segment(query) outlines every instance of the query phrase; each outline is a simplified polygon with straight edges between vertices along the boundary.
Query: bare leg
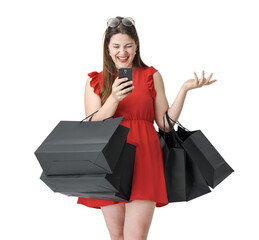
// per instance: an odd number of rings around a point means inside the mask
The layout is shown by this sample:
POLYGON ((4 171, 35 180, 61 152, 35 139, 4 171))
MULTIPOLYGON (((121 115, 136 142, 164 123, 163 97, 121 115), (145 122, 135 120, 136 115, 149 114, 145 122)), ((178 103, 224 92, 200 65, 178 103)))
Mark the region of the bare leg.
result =
POLYGON ((152 220, 156 203, 152 201, 148 200, 133 200, 132 202, 128 203, 125 204, 126 209, 124 227, 124 240, 146 240, 148 235, 148 233, 152 220))
POLYGON ((107 206, 101 207, 105 220, 111 239, 112 240, 123 240, 123 231, 125 215, 125 203, 117 203, 119 204, 115 204, 107 206))

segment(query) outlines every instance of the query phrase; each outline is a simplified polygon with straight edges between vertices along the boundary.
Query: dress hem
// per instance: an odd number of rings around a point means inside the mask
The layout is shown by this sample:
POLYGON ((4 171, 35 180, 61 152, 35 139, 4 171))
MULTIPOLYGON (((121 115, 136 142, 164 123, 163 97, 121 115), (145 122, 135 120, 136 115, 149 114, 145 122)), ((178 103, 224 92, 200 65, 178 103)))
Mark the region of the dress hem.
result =
MULTIPOLYGON (((116 201, 112 201, 111 199, 111 203, 103 203, 98 205, 92 204, 94 205, 90 204, 84 203, 84 201, 78 199, 77 204, 79 204, 92 208, 101 209, 101 207, 117 204, 122 203, 128 203, 134 200, 147 200, 152 201, 156 203, 155 207, 161 207, 165 206, 169 204, 169 202, 165 203, 157 202, 153 200, 149 199, 143 199, 140 198, 136 199, 130 199, 130 201, 128 202, 116 201)), ((97 200, 101 200, 103 199, 99 199, 97 200)))

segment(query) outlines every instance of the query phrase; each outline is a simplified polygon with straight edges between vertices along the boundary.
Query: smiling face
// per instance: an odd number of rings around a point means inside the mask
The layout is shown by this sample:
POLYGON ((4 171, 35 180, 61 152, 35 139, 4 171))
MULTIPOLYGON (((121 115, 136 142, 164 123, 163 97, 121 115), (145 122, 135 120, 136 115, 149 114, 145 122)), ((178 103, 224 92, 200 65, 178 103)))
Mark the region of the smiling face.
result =
POLYGON ((135 54, 137 47, 134 40, 129 35, 125 34, 117 33, 119 34, 114 34, 111 38, 108 47, 110 54, 110 56, 115 64, 115 65, 117 69, 122 68, 130 68, 134 67, 132 65, 135 54))

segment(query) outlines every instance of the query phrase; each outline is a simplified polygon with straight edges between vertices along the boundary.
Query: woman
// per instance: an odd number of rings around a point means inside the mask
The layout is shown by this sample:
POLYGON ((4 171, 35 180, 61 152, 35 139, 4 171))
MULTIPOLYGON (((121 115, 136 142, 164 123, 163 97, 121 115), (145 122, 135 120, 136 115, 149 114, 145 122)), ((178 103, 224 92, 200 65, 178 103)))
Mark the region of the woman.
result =
MULTIPOLYGON (((161 207, 168 204, 163 168, 162 151, 157 133, 153 124, 155 120, 158 127, 163 130, 163 118, 167 110, 170 117, 176 121, 179 117, 182 109, 187 92, 192 89, 211 84, 217 80, 210 81, 212 74, 206 79, 203 72, 200 80, 194 72, 195 78, 186 81, 182 86, 173 104, 170 108, 165 94, 164 86, 161 74, 153 67, 149 67, 141 60, 140 53, 140 44, 133 18, 126 18, 119 17, 110 19, 105 34, 103 53, 103 71, 99 73, 95 72, 88 73, 89 77, 86 82, 85 93, 85 111, 87 116, 97 111, 92 117, 92 121, 100 121, 111 116, 116 117, 125 116, 120 124, 130 128, 126 142, 135 145, 136 149, 130 201, 128 203, 115 201, 96 199, 82 198, 78 197, 78 204, 82 204, 89 207, 97 208, 102 210, 109 233, 112 240, 119 239, 129 240, 146 239, 148 234, 155 207, 161 207), (118 79, 118 68, 133 68, 133 82, 126 82, 126 78, 118 79), (132 86, 122 90, 122 89, 132 84, 132 86)), ((167 133, 170 128, 165 120, 165 129, 167 133)))

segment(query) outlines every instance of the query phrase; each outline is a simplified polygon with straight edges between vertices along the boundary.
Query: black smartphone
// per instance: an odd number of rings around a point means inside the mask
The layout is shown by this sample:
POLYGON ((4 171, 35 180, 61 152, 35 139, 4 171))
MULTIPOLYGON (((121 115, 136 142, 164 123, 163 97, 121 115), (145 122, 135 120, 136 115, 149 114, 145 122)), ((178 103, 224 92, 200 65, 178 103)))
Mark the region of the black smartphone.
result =
MULTIPOLYGON (((126 78, 124 77, 128 78, 128 80, 121 83, 121 84, 128 81, 132 81, 132 68, 120 68, 119 71, 119 79, 122 78, 126 78)), ((132 85, 133 84, 129 85, 122 89, 122 90, 132 86, 132 85)), ((129 91, 128 92, 128 93, 133 91, 131 90, 129 91)))

